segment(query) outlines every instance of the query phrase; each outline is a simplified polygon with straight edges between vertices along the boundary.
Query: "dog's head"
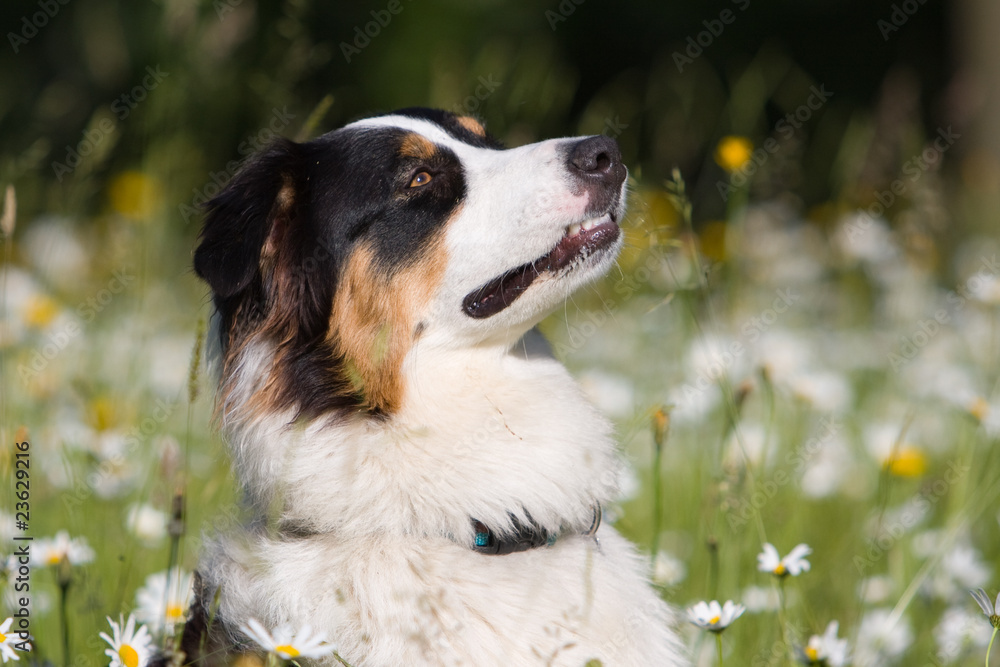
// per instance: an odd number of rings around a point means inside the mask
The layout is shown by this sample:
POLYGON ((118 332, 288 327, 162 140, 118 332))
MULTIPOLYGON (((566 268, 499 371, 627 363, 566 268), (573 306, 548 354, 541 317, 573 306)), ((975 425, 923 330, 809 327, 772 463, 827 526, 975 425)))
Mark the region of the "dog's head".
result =
POLYGON ((194 258, 195 271, 211 286, 220 321, 224 391, 248 380, 239 376, 251 359, 266 365, 252 383, 253 401, 313 414, 337 408, 364 406, 375 413, 388 414, 398 408, 403 392, 402 362, 416 344, 450 348, 510 345, 576 288, 606 271, 619 250, 626 173, 616 142, 603 136, 550 140, 506 150, 474 119, 429 109, 409 109, 356 122, 304 144, 280 139, 252 158, 210 204, 201 241, 194 258))

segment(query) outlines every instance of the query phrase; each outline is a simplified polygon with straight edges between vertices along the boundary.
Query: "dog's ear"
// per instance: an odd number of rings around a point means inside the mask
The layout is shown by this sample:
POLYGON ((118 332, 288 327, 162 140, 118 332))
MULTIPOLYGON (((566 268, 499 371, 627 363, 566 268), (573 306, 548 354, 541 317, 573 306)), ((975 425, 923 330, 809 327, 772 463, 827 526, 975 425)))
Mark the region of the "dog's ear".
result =
POLYGON ((248 161, 221 193, 206 204, 207 213, 200 244, 194 255, 194 267, 197 274, 207 282, 217 296, 230 297, 246 289, 261 272, 262 253, 280 237, 296 203, 296 191, 301 179, 300 145, 286 139, 278 139, 248 161))

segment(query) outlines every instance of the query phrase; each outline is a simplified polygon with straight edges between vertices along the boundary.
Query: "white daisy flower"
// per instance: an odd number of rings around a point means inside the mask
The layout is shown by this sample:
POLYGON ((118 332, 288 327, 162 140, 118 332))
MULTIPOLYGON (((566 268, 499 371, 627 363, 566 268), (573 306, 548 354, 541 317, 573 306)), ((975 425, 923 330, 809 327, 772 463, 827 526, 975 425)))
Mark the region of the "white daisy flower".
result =
POLYGON ((892 623, 892 612, 887 609, 876 609, 865 614, 860 622, 854 661, 855 667, 885 667, 896 663, 899 659, 913 643, 914 635, 907 619, 901 618, 892 623))
POLYGON ((892 578, 885 575, 876 575, 862 580, 858 586, 857 591, 857 598, 866 604, 870 604, 875 605, 884 603, 892 596, 895 586, 892 578))
POLYGON ((114 622, 108 616, 107 620, 113 631, 113 637, 109 637, 105 632, 98 633, 100 637, 112 647, 105 650, 106 655, 112 659, 109 667, 143 667, 147 665, 153 654, 153 642, 145 625, 140 625, 137 632, 135 628, 136 622, 131 613, 126 621, 120 616, 119 623, 114 622))
POLYGON ((994 604, 990 600, 984 589, 980 588, 975 591, 970 591, 970 593, 979 605, 983 612, 987 617, 991 625, 995 628, 1000 628, 1000 595, 999 593, 994 604))
POLYGON ((949 664, 954 662, 968 652, 970 648, 983 649, 987 647, 990 637, 988 633, 982 632, 982 620, 980 615, 965 607, 955 606, 945 610, 938 623, 933 630, 933 634, 937 648, 936 656, 941 664, 949 664))
POLYGON ((0 626, 0 660, 6 664, 8 660, 19 661, 20 657, 16 653, 13 647, 14 642, 18 637, 13 633, 8 634, 13 621, 13 617, 8 617, 0 626))
POLYGON ((148 546, 154 546, 160 543, 167 535, 168 515, 148 504, 132 504, 127 511, 125 525, 128 530, 139 538, 148 546))
POLYGON ((241 627, 242 631, 248 635, 251 639, 267 651, 284 659, 289 659, 298 657, 307 658, 323 657, 332 653, 336 650, 335 646, 328 644, 322 634, 313 634, 312 628, 308 625, 303 626, 298 632, 289 624, 282 625, 273 631, 273 636, 257 619, 249 619, 247 624, 241 627))
POLYGON ((761 587, 752 585, 745 588, 742 593, 741 598, 750 613, 772 612, 777 611, 780 607, 781 601, 779 592, 773 586, 761 587))
POLYGON ((70 538, 67 531, 59 531, 54 538, 43 538, 36 541, 32 554, 33 563, 45 566, 57 565, 64 560, 68 561, 70 565, 81 565, 91 562, 96 555, 84 537, 70 538))
POLYGON ((192 574, 174 566, 173 570, 156 573, 147 577, 145 583, 136 593, 137 617, 140 622, 146 623, 155 635, 163 632, 172 633, 176 625, 183 622, 193 598, 192 574))
POLYGON ((764 543, 763 552, 758 555, 758 571, 769 572, 778 577, 796 576, 810 569, 810 564, 804 557, 812 553, 811 548, 805 544, 799 544, 785 557, 781 558, 776 548, 771 543, 764 543))
POLYGON ((839 626, 838 621, 830 621, 823 636, 813 634, 802 651, 802 660, 809 665, 822 665, 826 667, 843 667, 848 664, 848 640, 837 638, 839 626))
POLYGON ((713 600, 709 602, 702 601, 687 610, 690 622, 710 632, 719 633, 723 631, 745 612, 746 608, 741 604, 737 604, 728 599, 721 607, 718 601, 713 600))
POLYGON ((653 564, 653 581, 659 585, 671 587, 680 583, 687 577, 687 568, 683 561, 664 551, 659 551, 653 564))
POLYGON ((942 557, 940 565, 924 584, 923 589, 935 597, 946 601, 957 602, 964 598, 963 591, 977 589, 989 582, 992 575, 992 568, 984 562, 980 553, 974 546, 963 541, 950 548, 942 557))
POLYGON ((811 370, 798 373, 788 379, 787 384, 793 395, 809 404, 820 412, 842 413, 848 409, 853 398, 853 392, 847 379, 841 374, 827 370, 811 370))

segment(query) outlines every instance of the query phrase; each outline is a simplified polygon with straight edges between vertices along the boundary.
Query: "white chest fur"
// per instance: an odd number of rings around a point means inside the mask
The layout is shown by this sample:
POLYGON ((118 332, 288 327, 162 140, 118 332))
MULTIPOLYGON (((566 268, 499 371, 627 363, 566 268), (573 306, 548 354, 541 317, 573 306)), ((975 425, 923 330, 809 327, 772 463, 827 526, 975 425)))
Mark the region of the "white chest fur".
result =
POLYGON ((294 537, 257 526, 219 538, 209 547, 204 568, 212 588, 221 587, 221 618, 237 621, 254 616, 266 622, 308 623, 325 633, 352 665, 451 664, 488 665, 582 665, 595 657, 607 665, 686 665, 671 629, 671 613, 645 581, 645 564, 613 529, 602 526, 596 539, 578 534, 593 521, 592 504, 606 502, 616 495, 618 463, 608 423, 594 411, 563 367, 549 358, 527 360, 487 350, 444 354, 423 346, 409 354, 407 394, 402 412, 387 421, 361 417, 287 426, 287 415, 274 415, 258 423, 228 424, 237 468, 258 512, 278 507, 279 523, 307 530, 294 537), (562 534, 554 545, 505 556, 488 556, 471 551, 473 517, 501 532, 515 518, 562 534))

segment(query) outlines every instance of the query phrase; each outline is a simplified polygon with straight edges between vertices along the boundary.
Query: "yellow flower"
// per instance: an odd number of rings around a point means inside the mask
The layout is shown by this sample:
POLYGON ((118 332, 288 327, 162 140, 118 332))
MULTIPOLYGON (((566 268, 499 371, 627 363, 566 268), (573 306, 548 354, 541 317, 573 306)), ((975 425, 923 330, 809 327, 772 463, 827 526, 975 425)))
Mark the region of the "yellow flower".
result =
POLYGON ((103 431, 112 427, 116 422, 116 412, 114 403, 108 398, 103 396, 95 399, 91 405, 91 422, 96 430, 103 431))
POLYGON ((111 206, 115 211, 127 217, 138 220, 147 219, 159 206, 161 195, 160 183, 155 179, 141 172, 133 171, 127 171, 115 176, 109 187, 109 198, 111 206))
POLYGON ((111 660, 110 667, 143 667, 148 664, 153 656, 154 645, 148 630, 145 625, 140 625, 137 630, 134 616, 130 614, 126 622, 121 616, 117 624, 109 618, 107 620, 113 631, 113 637, 103 632, 99 633, 100 637, 109 644, 111 648, 105 649, 105 653, 111 660))
POLYGON ((927 468, 927 460, 922 451, 912 446, 903 446, 886 460, 885 465, 890 474, 900 477, 914 478, 922 476, 927 468))
POLYGON ((968 408, 971 415, 981 422, 990 414, 990 405, 983 397, 976 397, 972 402, 968 408))
POLYGON ((741 169, 751 158, 753 150, 753 143, 745 137, 730 135, 721 139, 716 148, 714 159, 722 168, 731 173, 741 169))
POLYGON ((43 329, 52 323, 58 313, 58 304, 50 297, 43 294, 36 294, 31 297, 25 305, 24 310, 24 319, 26 324, 30 327, 38 329, 43 329))

